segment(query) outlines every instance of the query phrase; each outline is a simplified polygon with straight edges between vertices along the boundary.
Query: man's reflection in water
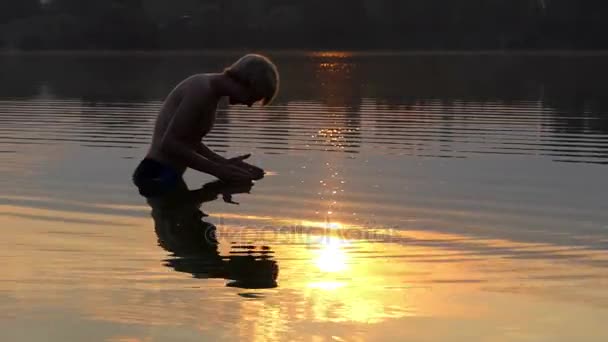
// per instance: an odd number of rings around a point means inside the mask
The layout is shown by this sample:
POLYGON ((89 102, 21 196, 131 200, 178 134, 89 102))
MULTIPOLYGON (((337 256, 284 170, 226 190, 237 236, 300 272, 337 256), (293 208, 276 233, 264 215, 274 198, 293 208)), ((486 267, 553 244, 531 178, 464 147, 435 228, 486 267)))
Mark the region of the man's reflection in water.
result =
POLYGON ((229 256, 220 255, 216 238, 216 226, 202 219, 207 216, 200 208, 203 203, 216 200, 220 195, 225 202, 236 204, 232 199, 232 195, 240 193, 249 193, 253 184, 236 185, 223 183, 219 181, 206 184, 198 190, 189 190, 181 178, 176 186, 169 191, 164 191, 162 195, 152 196, 147 197, 147 201, 151 208, 159 244, 163 248, 172 253, 172 257, 166 260, 165 265, 181 272, 191 273, 195 278, 223 278, 229 280, 228 286, 251 289, 266 288, 273 288, 277 286, 276 280, 278 273, 278 266, 272 258, 272 252, 269 247, 264 246, 258 247, 249 245, 233 244, 229 256))

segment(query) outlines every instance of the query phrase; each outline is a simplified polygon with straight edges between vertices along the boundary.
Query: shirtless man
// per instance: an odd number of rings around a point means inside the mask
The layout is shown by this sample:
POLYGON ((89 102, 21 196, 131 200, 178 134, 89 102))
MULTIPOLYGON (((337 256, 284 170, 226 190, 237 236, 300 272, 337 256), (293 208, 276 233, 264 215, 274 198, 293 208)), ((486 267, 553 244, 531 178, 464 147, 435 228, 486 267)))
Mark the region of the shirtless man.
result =
POLYGON ((264 170, 244 162, 251 154, 227 159, 214 152, 203 143, 202 139, 212 128, 216 118, 216 109, 221 97, 228 97, 231 105, 245 104, 250 107, 260 100, 264 106, 272 101, 278 92, 279 75, 275 65, 264 56, 250 54, 241 58, 221 73, 192 75, 176 86, 165 100, 156 121, 152 143, 145 158, 136 169, 133 178, 142 193, 159 193, 175 185, 187 168, 210 174, 226 182, 248 182, 264 177, 264 170))

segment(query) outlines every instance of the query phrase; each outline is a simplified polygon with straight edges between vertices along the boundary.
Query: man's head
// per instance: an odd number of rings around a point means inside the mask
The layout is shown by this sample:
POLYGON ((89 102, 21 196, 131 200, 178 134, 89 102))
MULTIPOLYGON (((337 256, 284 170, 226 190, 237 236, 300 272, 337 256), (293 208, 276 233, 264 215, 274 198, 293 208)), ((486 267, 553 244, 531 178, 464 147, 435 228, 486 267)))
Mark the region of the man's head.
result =
POLYGON ((279 75, 276 66, 267 58, 263 56, 255 54, 249 54, 242 57, 224 71, 225 74, 242 86, 239 92, 230 96, 230 104, 244 104, 249 105, 261 100, 263 105, 269 104, 277 96, 279 85, 279 75))

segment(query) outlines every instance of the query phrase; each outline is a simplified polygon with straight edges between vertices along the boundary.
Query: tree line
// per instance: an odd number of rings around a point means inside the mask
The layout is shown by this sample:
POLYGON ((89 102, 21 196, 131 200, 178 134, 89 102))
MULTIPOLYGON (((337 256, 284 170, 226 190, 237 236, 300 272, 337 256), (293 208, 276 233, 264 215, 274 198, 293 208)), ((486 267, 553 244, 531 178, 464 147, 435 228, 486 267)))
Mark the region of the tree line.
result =
POLYGON ((604 18, 608 11, 608 2, 600 0, 325 0, 124 0, 1 0, 0 5, 0 48, 11 49, 191 49, 236 48, 335 49, 608 49, 608 38, 605 34, 608 24, 604 18))

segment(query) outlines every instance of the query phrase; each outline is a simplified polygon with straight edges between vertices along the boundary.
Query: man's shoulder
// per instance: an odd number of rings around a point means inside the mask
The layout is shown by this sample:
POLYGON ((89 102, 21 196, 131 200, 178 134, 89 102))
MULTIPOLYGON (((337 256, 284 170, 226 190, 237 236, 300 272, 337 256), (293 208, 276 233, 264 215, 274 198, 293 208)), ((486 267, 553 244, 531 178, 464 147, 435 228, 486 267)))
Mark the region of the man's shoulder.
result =
POLYGON ((185 101, 191 106, 196 107, 207 107, 208 103, 212 102, 212 93, 210 85, 210 79, 208 74, 197 74, 189 77, 179 84, 174 91, 174 95, 180 102, 185 101))
POLYGON ((195 97, 200 100, 206 96, 211 89, 210 84, 210 80, 209 75, 205 74, 197 74, 191 76, 183 81, 178 87, 181 93, 186 97, 195 97))
POLYGON ((197 89, 206 88, 209 86, 209 75, 207 74, 196 74, 191 76, 190 76, 182 81, 178 86, 178 88, 189 88, 187 89, 193 88, 197 89))

